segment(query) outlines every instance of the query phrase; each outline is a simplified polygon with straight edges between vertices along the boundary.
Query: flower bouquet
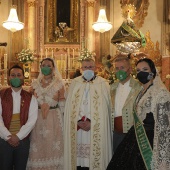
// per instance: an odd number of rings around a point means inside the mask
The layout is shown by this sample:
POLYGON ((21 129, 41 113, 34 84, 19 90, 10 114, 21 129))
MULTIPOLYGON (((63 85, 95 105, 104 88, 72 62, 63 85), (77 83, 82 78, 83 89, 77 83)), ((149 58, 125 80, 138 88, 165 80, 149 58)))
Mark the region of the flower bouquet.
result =
POLYGON ((80 62, 87 59, 93 59, 95 61, 94 55, 95 56, 97 55, 93 52, 90 52, 88 49, 84 48, 84 49, 80 51, 80 56, 79 60, 80 62))
POLYGON ((34 60, 34 58, 33 53, 34 55, 33 51, 32 51, 29 49, 21 49, 23 50, 19 53, 18 54, 18 58, 19 62, 25 63, 29 62, 33 62, 34 60))

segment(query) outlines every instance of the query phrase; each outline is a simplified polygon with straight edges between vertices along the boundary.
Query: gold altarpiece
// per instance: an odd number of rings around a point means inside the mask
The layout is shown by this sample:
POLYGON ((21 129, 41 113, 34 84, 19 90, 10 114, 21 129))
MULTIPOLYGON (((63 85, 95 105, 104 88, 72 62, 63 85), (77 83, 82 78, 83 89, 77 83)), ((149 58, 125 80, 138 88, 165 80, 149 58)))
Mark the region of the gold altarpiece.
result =
MULTIPOLYGON (((37 77, 39 70, 39 63, 43 58, 50 57, 54 59, 59 70, 62 74, 63 78, 68 78, 73 71, 80 66, 76 59, 80 56, 79 55, 83 39, 84 39, 85 35, 85 20, 86 4, 84 0, 70 0, 70 25, 65 28, 61 32, 65 37, 58 40, 56 36, 57 28, 60 29, 56 18, 57 4, 57 0, 49 0, 45 1, 41 0, 37 3, 33 0, 27 2, 26 9, 28 14, 27 18, 35 16, 37 22, 33 23, 28 23, 34 25, 36 29, 35 30, 36 39, 31 40, 35 42, 28 42, 36 45, 31 48, 36 50, 36 59, 31 67, 31 73, 33 78, 37 77), (30 8, 34 8, 36 15, 33 15, 33 10, 30 10, 30 8)), ((28 36, 30 31, 32 31, 28 29, 28 36)))

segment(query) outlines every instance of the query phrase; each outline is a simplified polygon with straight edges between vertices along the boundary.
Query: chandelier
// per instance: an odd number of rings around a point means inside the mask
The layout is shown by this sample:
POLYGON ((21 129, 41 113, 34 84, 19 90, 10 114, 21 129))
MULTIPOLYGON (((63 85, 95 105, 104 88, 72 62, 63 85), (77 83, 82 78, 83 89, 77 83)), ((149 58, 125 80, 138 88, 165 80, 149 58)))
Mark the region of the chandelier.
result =
POLYGON ((2 26, 11 31, 14 32, 18 31, 24 28, 24 23, 20 22, 18 19, 16 8, 17 7, 13 5, 10 10, 10 14, 9 15, 8 20, 7 20, 2 23, 2 26))
POLYGON ((112 27, 112 26, 111 22, 108 22, 106 15, 105 9, 100 9, 98 19, 96 23, 95 21, 92 25, 92 28, 96 31, 103 33, 110 30, 112 27))

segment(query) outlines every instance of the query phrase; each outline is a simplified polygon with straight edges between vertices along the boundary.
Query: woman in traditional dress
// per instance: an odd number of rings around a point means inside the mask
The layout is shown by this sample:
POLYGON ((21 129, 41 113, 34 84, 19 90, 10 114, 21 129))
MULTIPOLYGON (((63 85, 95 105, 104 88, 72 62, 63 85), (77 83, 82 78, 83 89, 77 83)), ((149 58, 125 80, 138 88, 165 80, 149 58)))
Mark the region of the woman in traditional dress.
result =
POLYGON ((63 118, 64 100, 65 102, 64 95, 64 84, 60 75, 55 65, 54 61, 50 58, 46 58, 42 60, 42 61, 40 66, 41 70, 37 80, 32 83, 32 87, 35 95, 38 101, 39 107, 39 113, 35 128, 33 130, 31 136, 30 152, 27 167, 28 170, 63 170, 63 118))
POLYGON ((112 158, 106 170, 147 170, 170 170, 170 94, 162 82, 157 72, 154 64, 152 60, 147 58, 143 58, 138 61, 136 65, 137 69, 137 76, 138 80, 143 84, 143 88, 139 94, 134 105, 134 113, 132 113, 134 117, 134 125, 129 131, 117 149, 112 158))

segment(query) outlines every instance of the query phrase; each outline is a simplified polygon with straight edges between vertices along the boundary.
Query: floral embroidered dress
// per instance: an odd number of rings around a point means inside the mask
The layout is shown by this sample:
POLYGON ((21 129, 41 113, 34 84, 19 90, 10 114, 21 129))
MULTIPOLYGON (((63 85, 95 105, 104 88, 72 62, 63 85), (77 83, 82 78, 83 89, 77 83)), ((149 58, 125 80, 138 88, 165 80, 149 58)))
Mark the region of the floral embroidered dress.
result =
POLYGON ((44 103, 48 104, 50 108, 49 109, 48 114, 46 119, 43 119, 41 109, 39 109, 39 113, 37 122, 35 127, 32 132, 31 137, 30 152, 27 167, 28 170, 35 170, 39 169, 44 170, 63 170, 63 111, 62 113, 63 108, 62 108, 64 101, 64 93, 63 86, 63 82, 55 77, 54 77, 52 81, 47 87, 43 88, 41 84, 41 79, 38 79, 32 83, 32 86, 35 91, 36 96, 38 101, 39 107, 44 103), (54 95, 55 95, 58 94, 58 99, 57 101, 53 99, 54 95))

